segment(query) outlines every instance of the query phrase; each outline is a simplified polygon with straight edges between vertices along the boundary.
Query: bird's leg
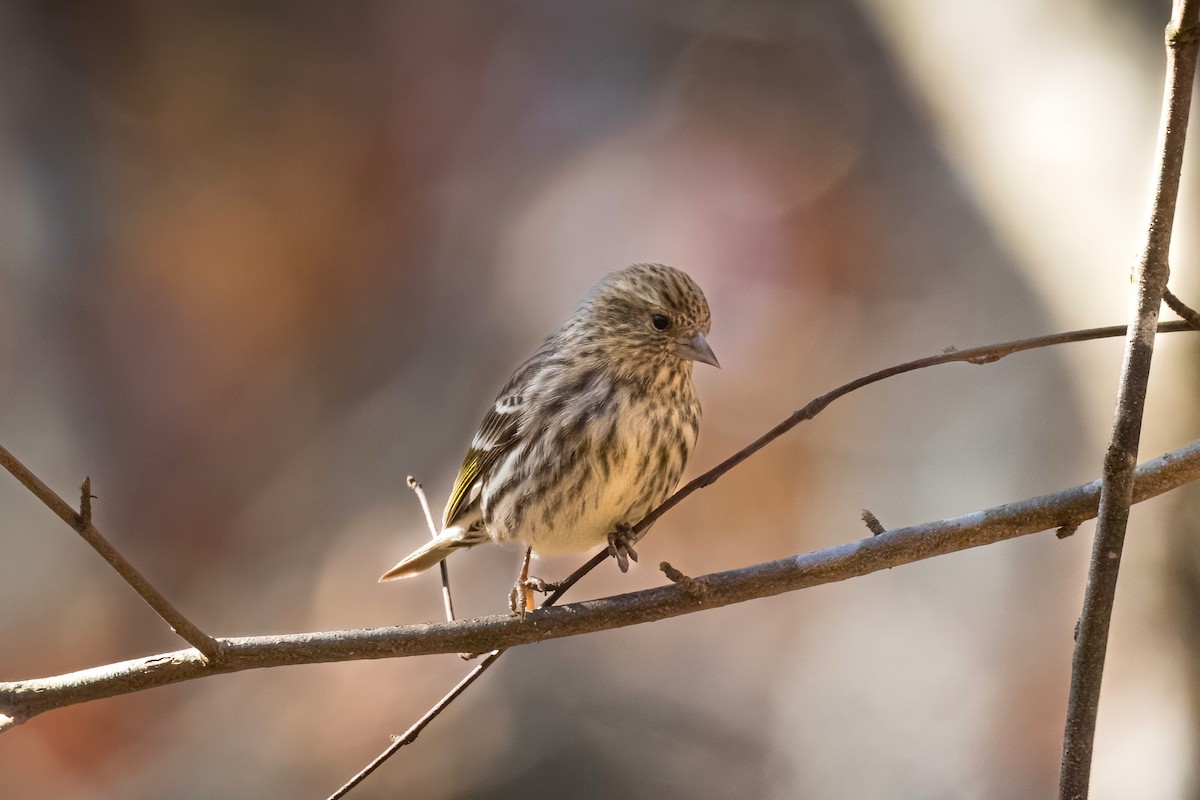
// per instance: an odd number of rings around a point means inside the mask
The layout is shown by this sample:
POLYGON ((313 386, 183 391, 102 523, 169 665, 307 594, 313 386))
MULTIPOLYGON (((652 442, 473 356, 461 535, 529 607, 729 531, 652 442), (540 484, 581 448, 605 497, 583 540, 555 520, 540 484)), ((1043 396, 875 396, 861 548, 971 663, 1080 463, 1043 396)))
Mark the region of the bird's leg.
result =
POLYGON ((623 573, 628 571, 630 560, 637 562, 638 557, 633 547, 637 537, 629 523, 620 523, 615 530, 608 534, 608 553, 617 560, 618 566, 623 573))
POLYGON ((533 595, 528 585, 530 564, 532 548, 527 546, 522 562, 522 566, 516 581, 510 594, 510 607, 513 614, 523 617, 527 611, 533 610, 533 595))

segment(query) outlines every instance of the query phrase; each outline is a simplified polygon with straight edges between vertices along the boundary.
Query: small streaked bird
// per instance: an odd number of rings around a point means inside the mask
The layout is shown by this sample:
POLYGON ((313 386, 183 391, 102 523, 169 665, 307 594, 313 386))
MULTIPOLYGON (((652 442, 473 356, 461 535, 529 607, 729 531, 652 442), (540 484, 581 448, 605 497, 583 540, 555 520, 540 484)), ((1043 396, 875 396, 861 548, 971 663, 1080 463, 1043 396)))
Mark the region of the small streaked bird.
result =
MULTIPOLYGON (((381 581, 409 577, 432 567, 457 550, 488 542, 520 542, 541 555, 575 552, 606 543, 623 572, 636 557, 629 529, 669 495, 679 480, 697 439, 701 409, 692 380, 693 361, 720 366, 705 337, 710 328, 710 311, 700 287, 684 271, 657 264, 635 264, 604 277, 577 306, 572 314, 508 380, 483 420, 462 463, 444 512, 441 533, 383 574, 381 581)), ((526 580, 529 549, 520 581, 526 580)))

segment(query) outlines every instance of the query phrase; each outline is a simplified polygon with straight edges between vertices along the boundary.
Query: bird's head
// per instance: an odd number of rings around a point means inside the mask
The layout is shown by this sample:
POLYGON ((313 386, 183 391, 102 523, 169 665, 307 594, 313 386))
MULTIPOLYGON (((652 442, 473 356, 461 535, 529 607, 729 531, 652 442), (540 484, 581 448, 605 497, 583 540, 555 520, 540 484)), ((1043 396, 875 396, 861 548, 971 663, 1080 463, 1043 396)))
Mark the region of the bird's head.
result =
POLYGON ((606 276, 592 291, 579 308, 576 318, 581 324, 575 327, 575 333, 593 337, 592 344, 602 348, 602 352, 625 368, 639 369, 688 365, 697 361, 719 367, 717 359, 705 338, 710 329, 711 319, 708 305, 702 291, 692 278, 679 269, 658 264, 634 264, 606 276))

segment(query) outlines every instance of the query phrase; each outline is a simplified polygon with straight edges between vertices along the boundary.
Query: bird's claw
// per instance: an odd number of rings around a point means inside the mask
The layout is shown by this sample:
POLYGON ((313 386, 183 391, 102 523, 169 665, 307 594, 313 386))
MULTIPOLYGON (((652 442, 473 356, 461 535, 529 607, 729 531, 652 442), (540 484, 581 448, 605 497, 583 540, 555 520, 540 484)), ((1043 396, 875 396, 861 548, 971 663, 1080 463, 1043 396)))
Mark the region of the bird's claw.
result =
POLYGON ((518 582, 511 590, 509 596, 509 604, 511 613, 523 619, 528 610, 532 610, 532 593, 531 588, 518 582))
POLYGON ((538 593, 545 594, 556 591, 561 586, 560 582, 548 582, 538 577, 530 577, 525 580, 524 584, 525 588, 538 593))
POLYGON ((622 523, 613 531, 608 534, 608 552, 617 562, 619 569, 624 573, 628 571, 630 560, 637 563, 638 557, 633 547, 637 537, 632 530, 632 526, 627 523, 622 523))

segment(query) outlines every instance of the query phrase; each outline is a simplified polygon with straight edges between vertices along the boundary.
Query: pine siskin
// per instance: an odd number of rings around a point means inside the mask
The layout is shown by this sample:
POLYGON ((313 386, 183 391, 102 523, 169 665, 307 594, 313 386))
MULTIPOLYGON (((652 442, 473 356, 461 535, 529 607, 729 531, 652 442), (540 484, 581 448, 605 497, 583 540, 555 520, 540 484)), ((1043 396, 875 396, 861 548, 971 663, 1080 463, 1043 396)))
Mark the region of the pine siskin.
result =
POLYGON ((635 264, 606 276, 580 303, 572 314, 510 378, 475 434, 444 511, 441 534, 385 572, 380 581, 409 577, 432 567, 456 550, 491 541, 520 541, 538 553, 551 554, 580 551, 607 541, 623 572, 628 569, 627 556, 636 560, 628 530, 668 496, 679 480, 697 438, 701 410, 692 380, 692 361, 720 366, 704 336, 710 329, 710 311, 701 289, 685 272, 659 264, 635 264))

